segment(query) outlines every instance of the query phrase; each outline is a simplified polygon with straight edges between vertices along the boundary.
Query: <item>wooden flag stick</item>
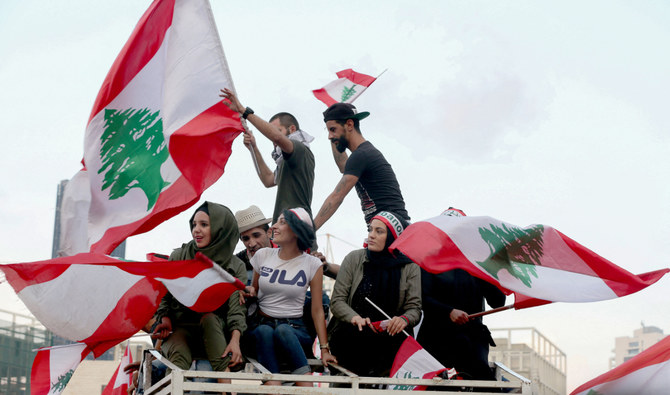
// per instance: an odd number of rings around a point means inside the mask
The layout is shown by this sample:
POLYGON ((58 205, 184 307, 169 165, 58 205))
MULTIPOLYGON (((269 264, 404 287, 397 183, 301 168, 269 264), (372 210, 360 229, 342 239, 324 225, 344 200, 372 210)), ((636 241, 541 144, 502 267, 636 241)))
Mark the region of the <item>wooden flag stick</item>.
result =
MULTIPOLYGON (((387 314, 379 307, 374 303, 367 297, 365 297, 365 300, 368 302, 380 312, 388 319, 390 320, 392 318, 387 314)), ((405 335, 409 337, 410 336, 403 328, 403 331, 402 331, 405 335)))
POLYGON ((477 313, 468 315, 469 320, 470 319, 490 314, 495 313, 506 310, 511 309, 515 306, 513 304, 511 305, 503 306, 501 307, 477 313))

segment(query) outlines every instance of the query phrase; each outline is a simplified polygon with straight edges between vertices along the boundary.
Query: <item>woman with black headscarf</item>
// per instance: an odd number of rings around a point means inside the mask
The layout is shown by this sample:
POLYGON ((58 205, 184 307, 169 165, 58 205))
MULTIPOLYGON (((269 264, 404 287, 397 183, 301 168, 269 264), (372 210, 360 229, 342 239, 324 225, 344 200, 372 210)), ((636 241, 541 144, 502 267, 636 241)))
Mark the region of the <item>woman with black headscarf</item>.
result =
MULTIPOLYGON (((161 349, 162 353, 179 368, 188 370, 194 358, 208 358, 214 371, 224 371, 229 367, 243 361, 239 343, 241 334, 246 330, 246 308, 239 300, 239 291, 235 291, 219 309, 210 313, 198 313, 181 304, 169 292, 162 300, 156 315, 159 324, 154 331, 164 340, 161 349)), ((172 252, 169 260, 193 260, 197 251, 205 255, 243 283, 246 283, 247 274, 244 263, 232 253, 240 237, 234 214, 226 207, 217 203, 206 202, 196 210, 189 223, 193 239, 172 252)))
MULTIPOLYGON (((326 367, 329 362, 337 362, 328 348, 324 310, 321 298, 322 292, 323 271, 321 260, 306 253, 315 240, 315 233, 311 217, 304 208, 295 208, 283 211, 273 226, 273 241, 279 248, 263 248, 257 251, 251 259, 251 263, 254 269, 251 296, 258 295, 258 320, 250 329, 250 336, 254 339, 259 362, 273 373, 279 373, 279 358, 284 356, 292 374, 311 374, 304 350, 310 347, 312 340, 302 318, 306 291, 309 286, 312 295, 311 304, 311 314, 321 347, 321 360, 326 367)), ((311 382, 297 382, 298 386, 312 386, 311 382)), ((268 385, 279 385, 278 381, 268 381, 268 385)))
POLYGON ((407 225, 404 220, 390 212, 382 211, 373 217, 368 228, 367 248, 351 252, 345 258, 340 268, 331 299, 331 310, 334 316, 329 325, 330 344, 341 365, 359 375, 368 376, 388 376, 395 356, 406 336, 395 336, 407 328, 410 329, 419 322, 421 315, 421 282, 420 267, 401 254, 395 255, 389 252, 388 247, 400 234, 407 225), (389 320, 370 303, 366 299, 370 300, 392 318, 389 320))

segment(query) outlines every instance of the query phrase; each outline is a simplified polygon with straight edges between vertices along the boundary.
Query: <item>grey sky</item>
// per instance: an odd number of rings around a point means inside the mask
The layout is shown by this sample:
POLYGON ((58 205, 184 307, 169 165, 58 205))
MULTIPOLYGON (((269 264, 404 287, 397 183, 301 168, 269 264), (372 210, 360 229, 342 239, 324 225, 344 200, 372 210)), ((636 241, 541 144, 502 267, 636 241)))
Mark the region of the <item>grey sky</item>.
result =
MULTIPOLYGON (((548 224, 635 274, 670 266, 666 253, 670 247, 670 185, 670 132, 667 125, 670 58, 670 5, 660 1, 528 2, 438 1, 410 2, 394 1, 346 2, 292 1, 227 2, 214 0, 212 7, 240 100, 266 119, 280 110, 294 113, 304 129, 317 137, 312 145, 317 162, 313 209, 317 211, 338 180, 320 113, 326 108, 310 94, 335 78, 335 72, 348 68, 374 76, 388 69, 354 104, 372 115, 360 124, 363 134, 379 148, 395 168, 413 221, 434 216, 450 205, 461 208, 469 215, 488 215, 522 226, 537 223, 548 224)), ((85 127, 98 89, 111 64, 149 3, 145 1, 90 2, 84 1, 46 2, 9 0, 0 3, 0 97, 2 142, 0 197, 0 262, 24 262, 50 257, 56 186, 60 180, 72 177, 80 167, 85 127)), ((588 304, 557 304, 497 314, 487 319, 489 327, 534 326, 568 354, 568 390, 606 371, 615 336, 630 335, 642 320, 670 332, 670 280, 665 278, 647 290, 622 299, 588 304)), ((224 175, 202 198, 226 204, 235 211, 256 203, 270 216, 275 190, 264 190, 253 169, 249 154, 238 138, 224 175)), ((141 260, 146 252, 168 252, 190 238, 187 226, 191 210, 128 242, 128 258, 141 260)), ((322 230, 359 245, 365 236, 364 221, 353 192, 322 230)), ((17 298, 3 284, 2 306, 14 304, 17 298)), ((338 263, 351 247, 334 241, 338 263)), ((272 144, 257 135, 268 162, 272 144)))

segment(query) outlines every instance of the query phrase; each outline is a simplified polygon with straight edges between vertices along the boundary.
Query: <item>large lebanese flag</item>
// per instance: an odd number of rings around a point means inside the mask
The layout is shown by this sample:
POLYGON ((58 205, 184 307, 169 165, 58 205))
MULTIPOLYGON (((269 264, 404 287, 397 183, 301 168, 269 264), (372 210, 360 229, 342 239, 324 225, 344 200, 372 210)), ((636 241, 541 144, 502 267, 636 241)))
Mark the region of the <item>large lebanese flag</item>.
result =
MULTIPOLYGON (((392 366, 390 376, 392 378, 408 378, 431 379, 444 371, 448 371, 448 377, 450 378, 457 374, 455 369, 447 369, 421 346, 414 338, 407 336, 397 353, 392 366)), ((423 390, 426 386, 400 385, 390 385, 388 389, 395 390, 423 390)))
POLYGON ((62 393, 81 361, 91 352, 85 344, 78 343, 69 345, 46 348, 39 349, 33 361, 30 384, 31 395, 58 395, 62 393))
POLYGON ((602 375, 584 384, 573 391, 570 395, 597 395, 602 394, 625 395, 634 394, 653 395, 667 393, 670 388, 670 336, 667 337, 621 365, 602 375))
POLYGON ((409 226, 389 248, 399 250, 427 271, 434 273, 460 268, 479 278, 494 284, 507 293, 515 292, 515 307, 520 308, 553 302, 591 302, 621 297, 641 290, 659 280, 669 269, 663 269, 638 275, 633 274, 605 259, 551 227, 543 225, 534 225, 524 228, 489 217, 465 217, 442 215, 418 222, 409 226))
POLYGON ((93 107, 86 131, 84 160, 90 183, 91 198, 88 223, 88 242, 91 252, 109 253, 128 236, 148 231, 198 201, 201 194, 221 176, 231 152, 232 141, 243 130, 238 115, 223 104, 217 94, 223 87, 234 88, 209 4, 206 0, 155 0, 143 15, 106 76, 93 107))
POLYGON ((352 68, 336 72, 338 79, 331 82, 322 88, 313 91, 314 96, 319 100, 329 106, 338 102, 351 103, 363 93, 377 78, 368 75, 356 72, 352 68))
POLYGON ((133 362, 131 353, 130 352, 130 342, 128 342, 123 356, 115 372, 101 395, 128 395, 127 391, 131 383, 132 377, 132 372, 125 373, 124 367, 133 362))
POLYGON ((82 253, 77 255, 38 262, 0 265, 9 283, 33 315, 47 328, 61 337, 86 344, 97 357, 105 351, 139 331, 154 314, 163 296, 168 290, 182 304, 197 312, 215 311, 236 290, 245 288, 242 283, 201 253, 193 260, 162 262, 126 262, 104 255, 92 253, 82 253))

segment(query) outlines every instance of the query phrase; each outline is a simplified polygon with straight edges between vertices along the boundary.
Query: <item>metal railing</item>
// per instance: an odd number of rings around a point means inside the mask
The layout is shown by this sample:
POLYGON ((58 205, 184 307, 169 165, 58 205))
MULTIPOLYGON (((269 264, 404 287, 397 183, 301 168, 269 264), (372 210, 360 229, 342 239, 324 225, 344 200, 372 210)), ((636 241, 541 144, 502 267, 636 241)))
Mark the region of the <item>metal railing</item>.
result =
POLYGON ((442 387, 432 393, 450 393, 461 390, 474 394, 518 393, 531 395, 531 382, 499 363, 495 363, 496 375, 502 379, 498 381, 468 380, 448 380, 438 377, 431 379, 401 378, 362 377, 332 363, 332 367, 340 371, 342 375, 323 375, 319 376, 307 375, 273 374, 253 362, 253 366, 261 373, 235 372, 223 372, 183 370, 176 367, 155 350, 146 350, 142 366, 143 372, 150 372, 152 359, 157 359, 164 363, 171 369, 171 373, 156 383, 151 384, 151 374, 144 374, 144 395, 180 395, 195 391, 206 393, 234 392, 248 394, 379 394, 394 393, 387 386, 399 386, 403 389, 410 390, 415 386, 442 387), (285 385, 260 385, 268 381, 321 383, 320 387, 305 387, 285 385), (192 381, 195 379, 228 379, 230 383, 192 381))

